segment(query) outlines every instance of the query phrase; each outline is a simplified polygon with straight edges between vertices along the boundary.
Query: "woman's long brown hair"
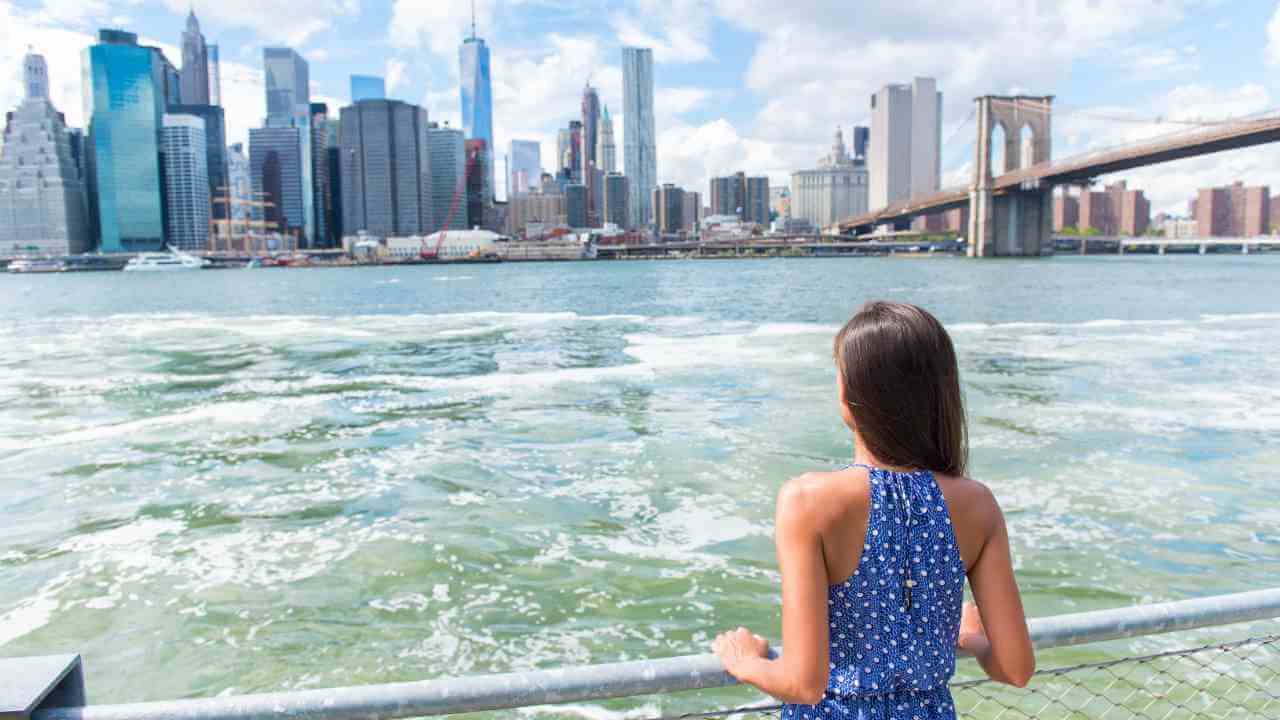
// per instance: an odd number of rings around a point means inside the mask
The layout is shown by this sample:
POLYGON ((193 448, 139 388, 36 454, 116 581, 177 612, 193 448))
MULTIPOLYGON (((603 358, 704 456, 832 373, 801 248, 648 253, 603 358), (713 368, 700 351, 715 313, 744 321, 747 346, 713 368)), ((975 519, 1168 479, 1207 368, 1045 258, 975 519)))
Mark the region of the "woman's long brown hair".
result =
POLYGON ((928 470, 949 475, 964 475, 968 458, 967 424, 956 356, 949 334, 932 314, 914 305, 874 300, 864 305, 837 334, 833 349, 857 435, 878 461, 897 467, 928 470))

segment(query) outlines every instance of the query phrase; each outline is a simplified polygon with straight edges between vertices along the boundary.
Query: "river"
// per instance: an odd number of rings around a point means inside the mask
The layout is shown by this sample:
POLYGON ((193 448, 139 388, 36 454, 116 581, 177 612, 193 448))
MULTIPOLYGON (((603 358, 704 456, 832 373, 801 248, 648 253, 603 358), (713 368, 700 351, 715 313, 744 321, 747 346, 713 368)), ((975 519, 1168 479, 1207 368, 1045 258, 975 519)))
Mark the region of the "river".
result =
MULTIPOLYGON (((1018 574, 1030 615, 1045 615, 1275 585, 1280 559, 1280 254, 987 261, 894 258, 623 262, 0 277, 0 656, 81 651, 94 703, 413 679, 698 652, 717 630, 741 624, 778 637, 778 579, 771 540, 772 498, 786 477, 846 462, 852 445, 836 409, 831 343, 836 328, 867 298, 890 298, 923 304, 948 324, 960 355, 973 444, 972 474, 990 484, 1008 515, 1018 574)), ((569 709, 590 718, 637 709, 685 712, 706 706, 695 695, 569 709)), ((1157 639, 1123 645, 1126 650, 1160 647, 1157 639)))

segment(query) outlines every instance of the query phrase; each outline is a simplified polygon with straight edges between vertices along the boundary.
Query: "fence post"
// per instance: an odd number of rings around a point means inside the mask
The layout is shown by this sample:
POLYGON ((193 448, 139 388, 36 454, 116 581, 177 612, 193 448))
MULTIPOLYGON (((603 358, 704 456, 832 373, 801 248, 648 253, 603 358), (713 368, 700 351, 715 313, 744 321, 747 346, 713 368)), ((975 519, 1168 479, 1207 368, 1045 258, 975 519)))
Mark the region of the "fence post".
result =
POLYGON ((85 706, 86 700, 81 660, 78 654, 30 657, 0 658, 0 720, 29 720, 34 711, 47 709, 85 706))

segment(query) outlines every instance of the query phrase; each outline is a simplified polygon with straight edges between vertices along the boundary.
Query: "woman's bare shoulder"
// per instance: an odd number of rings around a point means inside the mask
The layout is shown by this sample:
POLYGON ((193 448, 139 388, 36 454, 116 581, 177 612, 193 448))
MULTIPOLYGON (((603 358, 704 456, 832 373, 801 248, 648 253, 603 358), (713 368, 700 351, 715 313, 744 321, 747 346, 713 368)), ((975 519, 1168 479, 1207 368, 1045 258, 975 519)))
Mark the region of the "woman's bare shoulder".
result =
POLYGON ((778 492, 777 507, 779 515, 802 516, 821 527, 846 515, 850 510, 865 508, 869 502, 868 473, 864 468, 848 468, 843 470, 823 472, 808 472, 787 481, 778 492))
POLYGON ((982 482, 966 476, 937 475, 936 480, 945 497, 951 513, 962 524, 987 529, 994 525, 1002 516, 999 504, 990 488, 982 482))

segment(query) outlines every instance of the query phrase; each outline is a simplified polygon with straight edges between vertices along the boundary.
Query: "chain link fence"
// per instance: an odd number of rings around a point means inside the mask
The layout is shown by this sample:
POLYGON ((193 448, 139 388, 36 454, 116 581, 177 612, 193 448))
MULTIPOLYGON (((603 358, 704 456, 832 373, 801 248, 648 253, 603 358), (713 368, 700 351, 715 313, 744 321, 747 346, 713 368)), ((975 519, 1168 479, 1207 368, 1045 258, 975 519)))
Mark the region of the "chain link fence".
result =
MULTIPOLYGON (((959 717, 968 720, 1029 720, 1046 718, 1080 720, 1280 719, 1280 634, 1140 656, 1039 670, 1026 688, 1016 688, 986 679, 955 682, 951 687, 959 717)), ((652 720, 691 720, 695 718, 731 718, 778 717, 781 706, 772 702, 743 707, 662 717, 652 720)))
POLYGON ((1159 720, 1178 718, 1280 718, 1280 635, 1267 635, 1234 642, 1094 663, 1089 663, 1039 671, 1026 688, 1018 689, 983 679, 952 684, 959 717, 998 720, 1042 718, 1136 719, 1159 720))

